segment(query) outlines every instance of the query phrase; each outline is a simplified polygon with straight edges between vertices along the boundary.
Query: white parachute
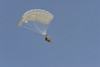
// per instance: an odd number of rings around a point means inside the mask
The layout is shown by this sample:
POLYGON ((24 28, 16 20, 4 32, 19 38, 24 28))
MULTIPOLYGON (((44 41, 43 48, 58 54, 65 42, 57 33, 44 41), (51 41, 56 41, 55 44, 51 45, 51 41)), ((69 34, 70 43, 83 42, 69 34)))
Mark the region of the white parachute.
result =
POLYGON ((44 10, 38 9, 34 9, 30 10, 24 13, 24 14, 21 18, 17 24, 19 26, 23 26, 23 27, 33 31, 39 33, 43 35, 46 35, 47 34, 47 30, 48 26, 50 23, 50 21, 55 17, 49 12, 44 10))

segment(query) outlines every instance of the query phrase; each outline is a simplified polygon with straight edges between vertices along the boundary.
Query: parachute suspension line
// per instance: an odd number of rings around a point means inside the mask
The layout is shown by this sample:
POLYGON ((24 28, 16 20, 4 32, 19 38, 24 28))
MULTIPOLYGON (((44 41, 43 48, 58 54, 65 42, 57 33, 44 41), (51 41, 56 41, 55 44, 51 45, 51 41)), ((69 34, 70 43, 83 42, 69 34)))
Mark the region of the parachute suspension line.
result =
POLYGON ((44 28, 45 32, 47 32, 48 28, 50 24, 49 22, 49 24, 45 24, 44 26, 45 30, 44 28))
MULTIPOLYGON (((45 32, 47 32, 48 26, 46 23, 45 28, 45 32)), ((47 22, 47 18, 46 16, 46 20, 47 22)))
POLYGON ((47 34, 47 31, 49 27, 50 24, 45 24, 44 26, 44 30, 47 34))
POLYGON ((33 25, 29 22, 26 24, 30 25, 28 26, 34 30, 32 31, 35 31, 39 33, 33 25))
POLYGON ((50 25, 45 25, 45 32, 47 32, 48 26, 50 25))
POLYGON ((23 26, 23 28, 30 30, 34 32, 35 32, 33 29, 26 26, 23 26))
POLYGON ((34 23, 33 23, 37 30, 42 34, 42 32, 38 25, 34 23))
POLYGON ((40 34, 40 32, 35 29, 35 27, 30 24, 30 22, 27 23, 26 22, 24 26, 23 24, 23 28, 30 30, 34 32, 36 32, 40 34))
POLYGON ((39 33, 41 32, 37 30, 37 29, 33 24, 33 22, 30 22, 29 24, 33 29, 34 30, 38 32, 39 33))

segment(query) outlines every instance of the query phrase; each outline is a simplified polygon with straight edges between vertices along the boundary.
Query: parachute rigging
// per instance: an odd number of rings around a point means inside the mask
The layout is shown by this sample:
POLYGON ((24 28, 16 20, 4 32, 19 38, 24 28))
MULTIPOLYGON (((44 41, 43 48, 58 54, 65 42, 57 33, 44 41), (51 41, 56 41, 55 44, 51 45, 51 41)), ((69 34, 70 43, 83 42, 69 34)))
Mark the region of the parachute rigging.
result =
POLYGON ((22 26, 27 29, 32 30, 34 32, 40 33, 41 34, 45 36, 47 35, 47 33, 48 25, 49 25, 51 21, 54 17, 50 12, 44 10, 38 9, 33 9, 31 10, 30 10, 24 13, 24 14, 21 18, 17 24, 17 26, 22 26))

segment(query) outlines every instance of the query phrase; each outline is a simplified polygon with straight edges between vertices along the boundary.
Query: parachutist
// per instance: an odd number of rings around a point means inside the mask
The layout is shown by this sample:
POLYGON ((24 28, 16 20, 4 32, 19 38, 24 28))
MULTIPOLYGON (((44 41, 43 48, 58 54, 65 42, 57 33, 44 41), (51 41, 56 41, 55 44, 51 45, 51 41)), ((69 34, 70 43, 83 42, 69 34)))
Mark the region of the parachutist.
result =
POLYGON ((48 35, 45 35, 45 39, 48 43, 51 42, 52 42, 48 35))

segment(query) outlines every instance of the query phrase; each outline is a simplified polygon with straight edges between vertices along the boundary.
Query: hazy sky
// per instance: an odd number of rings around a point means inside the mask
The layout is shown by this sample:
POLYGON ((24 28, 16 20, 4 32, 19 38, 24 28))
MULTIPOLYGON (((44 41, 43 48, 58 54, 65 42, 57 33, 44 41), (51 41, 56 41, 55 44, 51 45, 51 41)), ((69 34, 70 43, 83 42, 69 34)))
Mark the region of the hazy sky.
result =
POLYGON ((0 3, 0 19, 1 17, 0 24, 0 67, 100 67, 100 0, 1 0, 0 3), (42 9, 46 10, 50 12, 54 15, 54 18, 51 23, 48 30, 48 34, 51 38, 53 41, 54 42, 49 44, 43 39, 45 38, 41 35, 25 29, 21 27, 17 27, 17 25, 16 24, 23 14, 25 12, 31 9, 42 9))

